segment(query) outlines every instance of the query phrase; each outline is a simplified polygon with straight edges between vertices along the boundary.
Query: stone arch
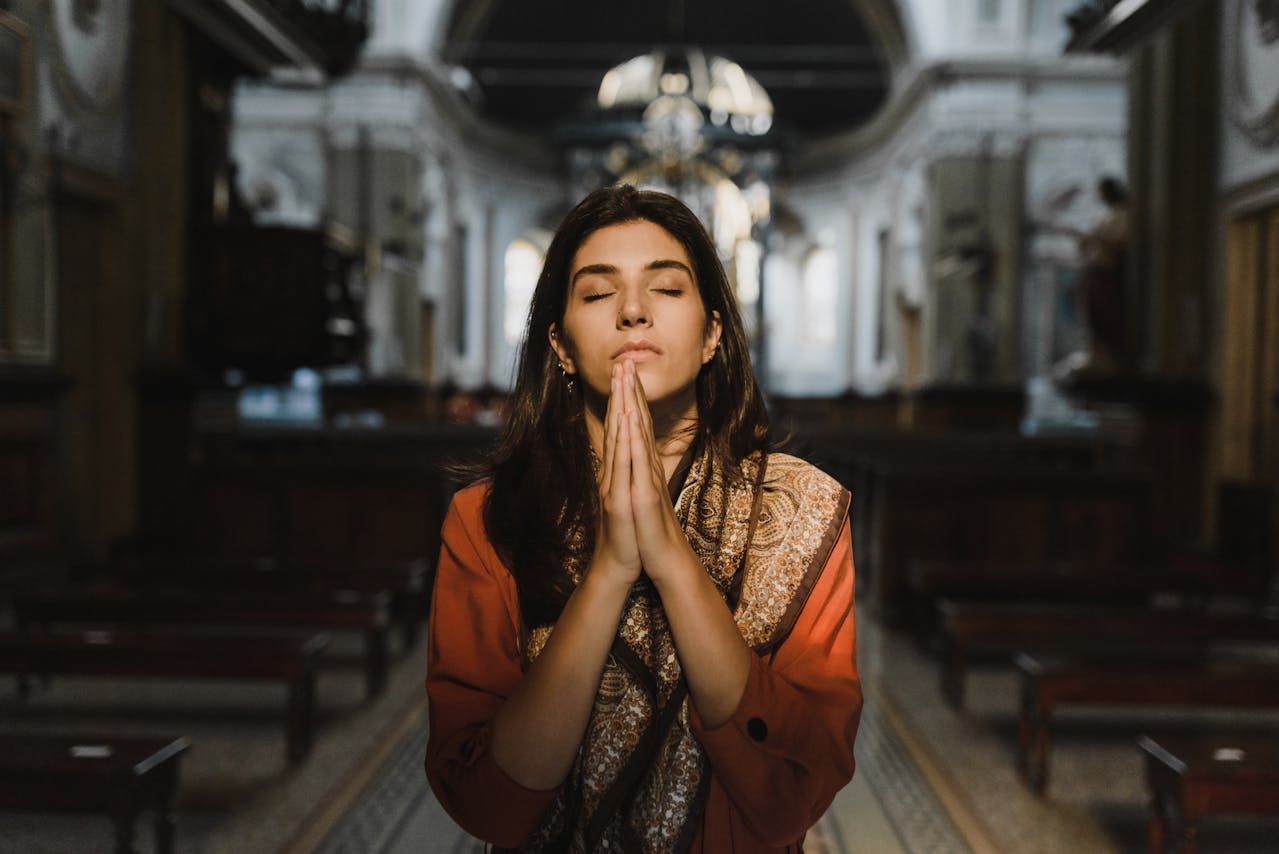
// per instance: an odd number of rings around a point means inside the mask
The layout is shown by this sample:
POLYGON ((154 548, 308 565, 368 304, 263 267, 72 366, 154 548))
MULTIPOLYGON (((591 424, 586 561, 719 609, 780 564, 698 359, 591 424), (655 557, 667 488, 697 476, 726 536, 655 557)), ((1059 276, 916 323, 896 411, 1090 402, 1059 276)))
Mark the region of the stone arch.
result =
POLYGON ((850 0, 861 15, 867 26, 878 38, 884 49, 885 55, 891 67, 895 69, 907 64, 917 49, 917 40, 912 27, 911 4, 908 0, 850 0))

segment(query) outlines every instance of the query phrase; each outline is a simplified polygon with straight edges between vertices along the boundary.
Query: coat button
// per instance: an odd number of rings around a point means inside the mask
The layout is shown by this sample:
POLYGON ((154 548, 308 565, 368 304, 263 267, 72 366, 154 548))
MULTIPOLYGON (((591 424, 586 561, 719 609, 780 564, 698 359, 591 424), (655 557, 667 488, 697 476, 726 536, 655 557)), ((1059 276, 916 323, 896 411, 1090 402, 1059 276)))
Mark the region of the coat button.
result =
POLYGON ((767 724, 760 718, 754 717, 747 722, 747 729, 748 733, 755 741, 760 742, 766 739, 768 732, 767 724))

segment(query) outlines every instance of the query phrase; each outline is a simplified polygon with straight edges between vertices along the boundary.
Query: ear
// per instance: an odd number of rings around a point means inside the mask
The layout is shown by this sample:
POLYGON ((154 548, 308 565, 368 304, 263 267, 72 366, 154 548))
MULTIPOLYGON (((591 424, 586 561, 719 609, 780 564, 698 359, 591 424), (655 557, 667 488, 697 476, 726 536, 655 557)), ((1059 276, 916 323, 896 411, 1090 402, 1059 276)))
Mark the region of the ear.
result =
POLYGON ((717 310, 713 310, 708 320, 704 337, 702 364, 707 364, 714 356, 722 335, 722 323, 720 314, 717 310))
POLYGON ((550 344, 566 373, 571 374, 576 374, 576 369, 575 364, 565 343, 561 341, 557 324, 553 323, 548 327, 548 338, 550 344))

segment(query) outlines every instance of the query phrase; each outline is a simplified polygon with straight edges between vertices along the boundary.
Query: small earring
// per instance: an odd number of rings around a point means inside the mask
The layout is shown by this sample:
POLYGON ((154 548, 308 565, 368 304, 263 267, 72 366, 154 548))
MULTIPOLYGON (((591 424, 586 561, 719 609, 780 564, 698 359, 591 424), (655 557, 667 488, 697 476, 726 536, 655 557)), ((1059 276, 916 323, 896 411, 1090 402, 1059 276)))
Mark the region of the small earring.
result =
POLYGON ((569 373, 562 362, 559 365, 564 382, 567 390, 570 394, 574 391, 575 387, 574 375, 569 373))

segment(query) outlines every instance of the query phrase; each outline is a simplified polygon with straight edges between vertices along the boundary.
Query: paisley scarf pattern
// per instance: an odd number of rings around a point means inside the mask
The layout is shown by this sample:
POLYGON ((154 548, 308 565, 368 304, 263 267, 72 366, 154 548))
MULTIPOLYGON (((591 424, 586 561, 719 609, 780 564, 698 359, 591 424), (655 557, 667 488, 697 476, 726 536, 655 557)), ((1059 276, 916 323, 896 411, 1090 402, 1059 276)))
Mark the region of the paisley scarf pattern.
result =
MULTIPOLYGON (((521 850, 532 852, 668 852, 685 850, 695 834, 709 783, 708 761, 691 728, 686 684, 660 598, 643 575, 631 590, 573 770, 535 833, 521 850)), ((693 549, 729 605, 746 644, 762 655, 776 648, 788 635, 833 545, 848 509, 849 495, 835 480, 810 465, 788 455, 757 453, 741 463, 741 477, 728 478, 716 470, 709 453, 696 456, 675 501, 675 511, 693 549)), ((554 627, 547 625, 530 631, 525 653, 529 663, 541 652, 554 627)), ((568 569, 579 582, 589 558, 581 549, 568 569)))

